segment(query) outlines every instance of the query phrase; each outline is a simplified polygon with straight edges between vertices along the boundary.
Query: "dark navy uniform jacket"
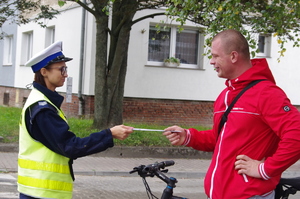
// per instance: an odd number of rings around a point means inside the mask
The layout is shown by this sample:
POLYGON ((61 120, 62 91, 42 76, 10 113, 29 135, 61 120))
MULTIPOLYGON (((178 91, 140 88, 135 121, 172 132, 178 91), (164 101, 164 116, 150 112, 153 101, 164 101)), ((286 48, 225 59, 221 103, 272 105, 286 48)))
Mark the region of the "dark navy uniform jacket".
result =
MULTIPOLYGON (((58 115, 57 110, 47 102, 43 101, 30 106, 27 110, 25 114, 26 126, 31 137, 45 145, 46 147, 55 152, 71 159, 75 159, 79 157, 85 156, 103 151, 110 147, 114 147, 113 138, 110 129, 102 130, 102 131, 90 134, 88 137, 81 138, 76 136, 73 132, 69 131, 69 127, 67 123, 58 115)), ((33 82, 33 86, 41 92, 54 104, 59 108, 60 108, 63 101, 64 97, 58 94, 35 82, 33 82)))

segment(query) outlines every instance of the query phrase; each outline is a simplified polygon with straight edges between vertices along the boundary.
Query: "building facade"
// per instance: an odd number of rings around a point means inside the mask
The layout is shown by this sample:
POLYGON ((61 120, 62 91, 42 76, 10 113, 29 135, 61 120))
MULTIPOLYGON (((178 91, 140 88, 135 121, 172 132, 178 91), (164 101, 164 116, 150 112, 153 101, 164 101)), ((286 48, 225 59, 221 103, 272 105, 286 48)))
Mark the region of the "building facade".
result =
MULTIPOLYGON (((211 126, 213 113, 213 102, 224 87, 225 80, 218 78, 207 57, 202 54, 208 50, 203 47, 205 36, 200 32, 201 28, 192 23, 187 23, 182 32, 178 34, 176 23, 169 24, 169 28, 165 29, 157 35, 156 24, 167 20, 163 15, 141 21, 132 27, 128 55, 128 66, 125 85, 123 117, 125 122, 153 123, 169 125, 175 124, 186 125, 196 125, 211 126), (164 59, 173 56, 179 58, 181 62, 180 66, 170 67, 164 65, 164 59)), ((24 66, 25 62, 34 54, 42 50, 55 41, 59 40, 63 41, 63 51, 66 56, 74 58, 68 63, 69 86, 72 95, 65 100, 62 108, 68 116, 78 116, 79 108, 78 92, 84 99, 84 115, 89 118, 93 116, 95 72, 95 20, 91 14, 86 14, 84 24, 81 25, 83 9, 74 3, 64 7, 61 14, 51 21, 47 21, 47 28, 42 28, 35 23, 19 26, 15 31, 16 38, 14 41, 15 47, 13 59, 14 63, 11 71, 0 69, 0 105, 4 105, 22 107, 30 91, 29 85, 33 80, 33 74, 30 68, 24 66), (85 30, 84 43, 84 55, 80 50, 81 46, 82 26, 85 30), (80 66, 80 56, 85 58, 81 70, 80 66)), ((279 48, 275 37, 268 35, 257 35, 260 42, 260 52, 258 56, 267 58, 278 85, 285 91, 295 106, 300 105, 300 93, 298 89, 300 81, 296 74, 300 69, 298 62, 300 49, 292 49, 292 44, 288 44, 286 56, 281 58, 280 62, 277 61, 279 48)), ((136 18, 155 12, 159 12, 163 10, 144 10, 136 14, 136 18)), ((67 84, 56 91, 67 97, 67 84)), ((0 56, 6 55, 5 46, 2 51, 0 56)), ((6 63, 3 58, 2 63, 6 63)))

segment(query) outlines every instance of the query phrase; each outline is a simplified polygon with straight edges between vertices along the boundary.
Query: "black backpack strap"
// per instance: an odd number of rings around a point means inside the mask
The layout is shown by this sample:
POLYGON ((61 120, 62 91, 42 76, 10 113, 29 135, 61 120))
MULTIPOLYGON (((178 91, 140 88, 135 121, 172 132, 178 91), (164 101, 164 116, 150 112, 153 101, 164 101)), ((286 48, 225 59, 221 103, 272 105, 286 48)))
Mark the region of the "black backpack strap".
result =
POLYGON ((218 135, 219 135, 224 125, 227 120, 227 117, 237 100, 239 99, 244 92, 261 81, 263 81, 266 79, 262 79, 258 80, 255 80, 248 84, 234 99, 228 107, 225 112, 222 116, 220 123, 219 122, 218 135))

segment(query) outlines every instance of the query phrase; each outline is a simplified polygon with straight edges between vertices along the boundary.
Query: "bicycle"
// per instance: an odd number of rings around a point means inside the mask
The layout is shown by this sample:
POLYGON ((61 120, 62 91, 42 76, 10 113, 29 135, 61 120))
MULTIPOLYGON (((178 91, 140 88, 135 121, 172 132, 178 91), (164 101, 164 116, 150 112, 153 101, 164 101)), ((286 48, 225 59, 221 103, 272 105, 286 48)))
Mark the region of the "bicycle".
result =
POLYGON ((183 197, 173 196, 173 189, 176 187, 177 179, 173 177, 169 177, 162 173, 167 173, 168 171, 169 170, 164 168, 175 164, 176 163, 172 160, 168 161, 164 161, 159 163, 150 164, 146 166, 145 165, 141 165, 137 167, 134 167, 132 171, 128 172, 131 174, 138 171, 138 175, 143 179, 144 186, 145 186, 148 198, 154 198, 158 199, 152 192, 146 180, 146 177, 152 177, 156 176, 157 177, 166 183, 167 185, 162 194, 161 199, 188 199, 183 197))
POLYGON ((300 177, 296 177, 292 178, 281 178, 279 183, 276 188, 275 193, 275 199, 288 199, 291 194, 293 195, 298 191, 300 190, 300 177))
MULTIPOLYGON (((162 194, 161 199, 188 199, 183 197, 173 196, 173 189, 176 187, 177 179, 173 177, 170 177, 170 178, 163 174, 168 172, 168 169, 165 169, 165 167, 171 166, 175 164, 176 163, 172 160, 168 161, 164 161, 159 163, 150 164, 146 166, 145 165, 141 165, 137 167, 134 167, 132 171, 128 172, 131 174, 138 171, 138 175, 143 178, 143 182, 146 189, 147 195, 149 199, 154 198, 159 199, 154 195, 153 195, 149 186, 146 180, 146 177, 152 177, 156 176, 166 183, 167 183, 167 185, 162 194)), ((288 199, 289 195, 293 195, 297 193, 297 191, 300 191, 300 177, 295 177, 293 178, 281 178, 279 183, 276 188, 275 193, 275 199, 288 199)))

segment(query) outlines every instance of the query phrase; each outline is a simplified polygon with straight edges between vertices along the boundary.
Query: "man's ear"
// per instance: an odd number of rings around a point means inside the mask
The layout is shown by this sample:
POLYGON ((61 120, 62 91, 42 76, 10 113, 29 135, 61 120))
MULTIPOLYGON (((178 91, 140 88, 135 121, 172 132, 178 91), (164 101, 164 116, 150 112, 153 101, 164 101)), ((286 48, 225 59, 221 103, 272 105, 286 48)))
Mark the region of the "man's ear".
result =
POLYGON ((238 60, 239 55, 238 52, 234 51, 232 51, 231 54, 231 59, 232 63, 236 63, 238 60))

